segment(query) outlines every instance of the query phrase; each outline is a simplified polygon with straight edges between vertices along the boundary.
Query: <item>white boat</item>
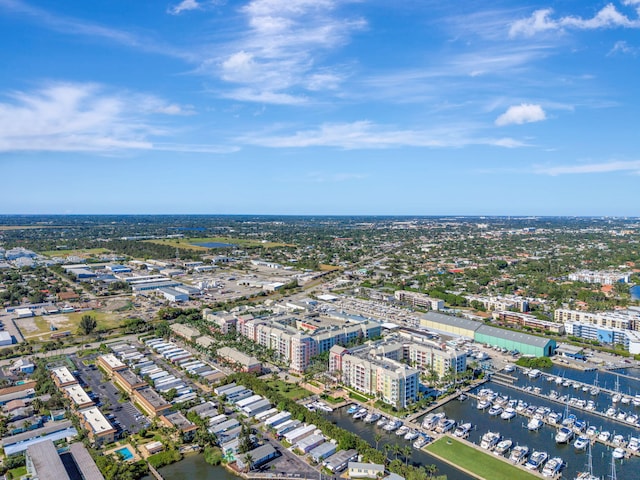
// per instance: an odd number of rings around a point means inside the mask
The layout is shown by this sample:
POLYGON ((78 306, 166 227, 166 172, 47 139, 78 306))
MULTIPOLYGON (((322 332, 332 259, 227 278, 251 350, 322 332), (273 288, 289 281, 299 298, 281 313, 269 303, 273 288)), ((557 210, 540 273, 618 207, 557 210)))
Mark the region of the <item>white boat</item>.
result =
POLYGON ((556 477, 562 468, 563 464, 564 464, 563 460, 559 457, 554 457, 549 460, 545 465, 542 471, 542 475, 545 477, 556 477))
POLYGON ((384 416, 380 418, 376 424, 377 426, 381 428, 385 426, 388 422, 388 419, 384 416))
POLYGON ((592 425, 588 427, 585 433, 587 437, 593 438, 597 436, 598 435, 598 431, 596 427, 592 425))
POLYGON ((533 470, 539 470, 546 461, 548 457, 547 453, 543 451, 534 451, 530 457, 524 465, 526 469, 533 470))
POLYGON ((600 388, 596 387, 594 387, 590 390, 590 394, 593 396, 595 396, 599 395, 600 391, 600 388))
POLYGON ((451 419, 442 419, 436 427, 435 431, 442 434, 446 433, 455 428, 456 424, 456 421, 451 419))
POLYGON ((596 477, 593 473, 592 459, 591 448, 591 444, 588 445, 586 469, 585 471, 578 473, 574 480, 600 480, 600 477, 596 477))
POLYGON ((607 409, 605 413, 606 416, 613 417, 616 415, 616 409, 615 409, 611 407, 607 409))
POLYGON ((359 419, 363 418, 368 414, 368 410, 366 408, 362 408, 356 412, 353 416, 354 419, 359 419))
POLYGON ((514 442, 510 439, 499 441, 495 448, 493 452, 496 455, 500 456, 506 454, 511 448, 514 442))
POLYGON ((574 448, 579 451, 587 450, 586 449, 587 447, 590 442, 589 438, 585 436, 580 435, 576 440, 574 443, 574 448))
POLYGON ((422 422, 422 427, 427 430, 433 430, 438 423, 442 418, 445 418, 445 413, 441 412, 441 413, 434 414, 430 414, 425 417, 422 422))
POLYGON ((527 424, 527 426, 528 430, 532 431, 536 431, 540 428, 542 427, 543 423, 540 419, 533 417, 535 418, 531 418, 527 424))
POLYGON ((480 447, 486 450, 492 450, 497 444, 501 440, 501 435, 498 433, 489 431, 483 435, 481 440, 480 447))
POLYGON ((631 398, 632 397, 622 396, 621 401, 621 403, 627 405, 631 403, 631 398))
POLYGON ((406 425, 404 425, 397 429, 395 433, 398 436, 402 436, 402 437, 407 434, 410 430, 410 427, 406 425))
POLYGON ((487 399, 482 400, 478 401, 476 408, 479 410, 483 410, 491 406, 491 402, 487 399))
POLYGON ((555 436, 555 442, 559 444, 567 443, 571 441, 572 440, 574 436, 574 432, 570 429, 566 427, 561 427, 558 431, 555 436))
POLYGON ((516 411, 513 407, 509 407, 503 411, 500 416, 502 420, 509 420, 515 417, 516 415, 516 411))
POLYGON ((574 382, 572 385, 575 390, 576 388, 576 390, 581 388, 581 384, 578 382, 574 382))
POLYGON ((541 373, 541 371, 537 369, 531 369, 527 374, 530 378, 534 379, 540 377, 541 373))
POLYGON ((374 423, 378 421, 380 419, 381 415, 375 412, 371 412, 365 416, 363 420, 366 423, 374 423))
POLYGON ((392 420, 394 421, 389 421, 383 428, 384 431, 390 432, 394 431, 400 427, 401 425, 402 427, 402 422, 398 420, 392 420))
POLYGON ((628 445, 627 444, 627 449, 633 452, 637 452, 640 451, 640 438, 634 437, 630 437, 628 445))
POLYGON ((614 446, 624 447, 626 445, 626 441, 624 436, 620 434, 617 434, 613 436, 612 442, 614 446))
POLYGON ((621 447, 617 447, 613 450, 612 455, 612 457, 615 459, 622 459, 625 457, 626 453, 626 451, 621 447))
POLYGON ((316 408, 326 412, 333 412, 333 408, 321 401, 317 401, 316 404, 316 408))
POLYGON ((526 409, 528 406, 527 402, 519 401, 518 402, 515 408, 515 409, 517 413, 521 413, 526 410, 526 409))
POLYGON ((454 432, 453 435, 460 438, 465 438, 473 428, 471 423, 466 423, 459 425, 454 432))
POLYGON ((613 403, 617 403, 621 400, 622 396, 621 394, 617 393, 612 396, 612 401, 613 403))
POLYGON ((503 412, 503 408, 500 406, 492 406, 489 410, 489 412, 488 412, 490 416, 497 416, 499 415, 503 412))
POLYGON ((410 430, 404 435, 404 439, 408 441, 412 441, 418 438, 419 434, 420 433, 415 430, 410 430))
POLYGON ((636 394, 632 400, 632 403, 634 407, 640 407, 640 394, 636 394))
POLYGON ((606 431, 601 431, 597 438, 598 438, 598 440, 602 442, 606 442, 610 439, 611 435, 611 433, 610 432, 605 430, 606 431))
POLYGON ((563 378, 558 376, 558 377, 555 378, 555 381, 556 385, 562 385, 564 381, 564 379, 563 378))
POLYGON ((515 366, 513 365, 507 364, 503 369, 504 372, 507 373, 511 373, 515 371, 515 366))
POLYGON ((630 424, 635 425, 638 421, 638 415, 634 414, 630 414, 626 416, 625 421, 630 424))
POLYGON ((562 418, 562 414, 557 412, 552 412, 547 415, 547 420, 550 424, 554 425, 558 424, 561 420, 562 418))
POLYGON ((512 451, 508 459, 515 464, 519 464, 523 462, 527 457, 529 453, 529 448, 524 445, 517 445, 512 451))
POLYGON ((421 449, 428 444, 431 440, 431 438, 425 435, 420 435, 420 437, 412 444, 414 448, 419 449, 421 449))

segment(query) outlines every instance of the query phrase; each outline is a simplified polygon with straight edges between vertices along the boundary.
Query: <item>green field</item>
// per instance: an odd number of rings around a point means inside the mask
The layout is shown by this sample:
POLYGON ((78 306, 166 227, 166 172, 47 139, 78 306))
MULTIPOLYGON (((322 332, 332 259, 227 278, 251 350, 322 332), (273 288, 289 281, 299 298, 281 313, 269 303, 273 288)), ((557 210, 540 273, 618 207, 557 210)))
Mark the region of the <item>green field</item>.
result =
POLYGON ((89 315, 96 319, 97 323, 97 330, 108 330, 120 326, 121 318, 98 311, 88 311, 86 312, 77 312, 25 318, 16 320, 16 324, 25 338, 25 339, 44 340, 49 340, 51 333, 69 331, 73 335, 77 334, 79 324, 83 315, 89 315), (50 329, 53 324, 57 329, 55 332, 50 329))
POLYGON ((270 379, 265 381, 269 386, 271 388, 278 391, 279 393, 288 398, 294 400, 299 400, 308 397, 313 393, 297 385, 285 382, 281 380, 274 380, 270 379))
POLYGON ((145 242, 166 245, 176 248, 199 251, 206 251, 211 249, 205 247, 192 244, 196 243, 225 243, 248 247, 256 247, 261 246, 267 248, 286 246, 288 244, 273 242, 267 242, 263 243, 259 240, 233 238, 225 237, 207 237, 203 238, 189 238, 167 239, 159 239, 145 240, 145 242))
POLYGON ((432 453, 457 466, 487 480, 534 480, 539 478, 539 477, 517 467, 500 460, 489 454, 471 447, 449 437, 443 437, 426 447, 426 451, 432 453))
POLYGON ((65 257, 71 255, 84 257, 104 254, 110 252, 110 250, 103 248, 94 248, 90 249, 63 249, 59 250, 47 251, 39 252, 42 254, 49 257, 65 257))

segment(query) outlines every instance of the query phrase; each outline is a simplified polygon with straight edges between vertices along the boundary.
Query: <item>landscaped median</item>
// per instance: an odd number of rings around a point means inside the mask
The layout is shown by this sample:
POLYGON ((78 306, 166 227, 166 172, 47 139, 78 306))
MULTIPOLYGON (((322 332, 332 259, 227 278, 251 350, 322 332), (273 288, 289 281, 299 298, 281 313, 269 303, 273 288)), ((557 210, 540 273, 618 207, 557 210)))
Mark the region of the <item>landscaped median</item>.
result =
POLYGON ((537 480, 539 477, 522 469, 503 461, 488 453, 473 447, 445 435, 425 448, 427 452, 479 478, 490 480, 537 480))

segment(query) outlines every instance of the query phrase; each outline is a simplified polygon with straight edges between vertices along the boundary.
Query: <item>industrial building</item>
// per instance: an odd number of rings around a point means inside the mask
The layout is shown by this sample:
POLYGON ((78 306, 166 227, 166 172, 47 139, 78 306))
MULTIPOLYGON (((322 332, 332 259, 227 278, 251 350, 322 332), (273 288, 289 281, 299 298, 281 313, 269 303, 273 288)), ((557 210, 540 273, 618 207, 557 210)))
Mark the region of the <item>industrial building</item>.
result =
POLYGON ((428 312, 420 318, 420 325, 425 328, 466 338, 473 339, 475 332, 483 323, 475 321, 434 312, 428 312))
POLYGON ((516 350, 525 355, 532 355, 538 357, 544 356, 548 357, 552 356, 556 348, 556 344, 555 340, 531 335, 516 331, 503 329, 486 325, 482 325, 476 330, 474 339, 476 342, 504 348, 511 351, 516 350))

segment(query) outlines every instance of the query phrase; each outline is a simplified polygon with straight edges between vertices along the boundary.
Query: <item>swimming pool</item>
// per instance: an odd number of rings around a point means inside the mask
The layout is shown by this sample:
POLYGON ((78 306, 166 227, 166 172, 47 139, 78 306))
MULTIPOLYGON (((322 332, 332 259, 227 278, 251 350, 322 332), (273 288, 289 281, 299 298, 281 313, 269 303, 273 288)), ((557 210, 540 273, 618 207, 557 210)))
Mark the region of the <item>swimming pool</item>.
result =
POLYGON ((118 454, 126 461, 133 459, 133 455, 129 448, 127 447, 123 447, 114 451, 118 454))

